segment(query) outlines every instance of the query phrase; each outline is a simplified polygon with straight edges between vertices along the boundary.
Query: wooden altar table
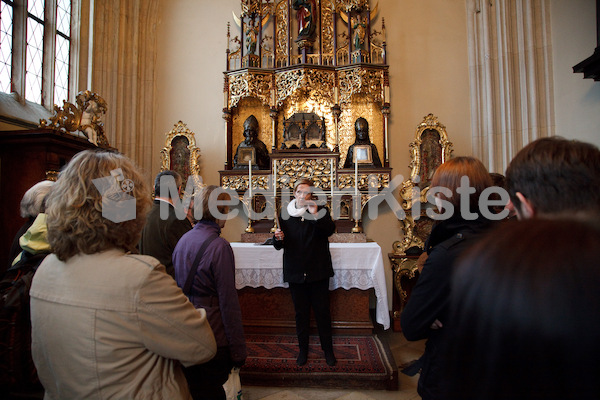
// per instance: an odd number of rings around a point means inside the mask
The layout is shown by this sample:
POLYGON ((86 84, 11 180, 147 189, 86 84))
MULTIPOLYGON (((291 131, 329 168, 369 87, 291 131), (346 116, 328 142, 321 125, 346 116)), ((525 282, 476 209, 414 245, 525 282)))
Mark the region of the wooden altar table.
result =
MULTIPOLYGON (((374 291, 376 299, 376 322, 388 330, 390 323, 385 276, 381 248, 376 242, 366 243, 329 243, 335 277, 330 278, 332 326, 336 334, 371 334, 373 327, 369 313, 369 292, 374 291)), ((269 332, 274 333, 295 333, 294 311, 287 283, 283 283, 283 250, 277 251, 270 245, 259 245, 252 243, 231 243, 235 255, 236 271, 236 284, 239 294, 245 331, 249 333, 269 332)), ((315 326, 312 320, 311 327, 315 326)))

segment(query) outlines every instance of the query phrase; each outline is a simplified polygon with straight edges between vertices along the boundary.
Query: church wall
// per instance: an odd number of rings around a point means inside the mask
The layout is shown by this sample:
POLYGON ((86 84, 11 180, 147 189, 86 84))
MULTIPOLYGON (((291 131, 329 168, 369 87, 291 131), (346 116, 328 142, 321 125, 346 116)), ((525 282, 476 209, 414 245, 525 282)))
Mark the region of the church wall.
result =
POLYGON ((551 0, 552 43, 553 47, 554 94, 556 134, 571 139, 577 139, 593 143, 600 147, 600 83, 590 79, 583 79, 583 73, 573 73, 572 67, 592 55, 598 43, 596 37, 595 0, 551 0))
MULTIPOLYGON (((389 130, 390 160, 393 176, 401 174, 406 178, 409 173, 409 143, 413 140, 417 126, 428 113, 434 113, 447 128, 450 139, 454 144, 455 155, 471 154, 469 103, 469 93, 465 4, 461 1, 415 0, 399 2, 395 0, 379 0, 379 16, 374 22, 374 28, 381 31, 381 16, 385 17, 387 33, 388 62, 390 66, 391 110, 389 130)), ((178 120, 182 120, 196 135, 197 145, 202 151, 201 165, 204 182, 218 185, 218 170, 224 167, 226 142, 224 121, 221 116, 223 77, 222 73, 225 68, 226 24, 230 21, 232 37, 240 34, 233 20, 232 11, 239 15, 240 10, 239 1, 199 2, 193 0, 161 1, 159 7, 157 71, 156 88, 156 131, 152 138, 157 155, 152 168, 157 172, 160 168, 158 150, 164 146, 164 133, 168 132, 178 120)), ((379 219, 363 221, 367 237, 377 242, 382 248, 387 276, 389 301, 391 306, 392 278, 387 253, 392 251, 392 243, 401 238, 400 223, 386 205, 379 207, 379 219)), ((227 222, 223 235, 230 241, 239 241, 247 221, 244 216, 227 222)))

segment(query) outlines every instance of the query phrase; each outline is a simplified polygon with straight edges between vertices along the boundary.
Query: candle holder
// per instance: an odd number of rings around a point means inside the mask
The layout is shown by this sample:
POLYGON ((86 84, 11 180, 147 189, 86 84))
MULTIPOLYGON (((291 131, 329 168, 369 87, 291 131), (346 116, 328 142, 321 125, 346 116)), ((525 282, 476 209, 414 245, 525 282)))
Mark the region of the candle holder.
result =
POLYGON ((241 199, 242 204, 246 207, 247 211, 248 219, 248 224, 245 230, 246 233, 254 233, 255 231, 253 227, 252 226, 252 219, 251 217, 253 209, 253 195, 246 200, 243 196, 241 199))
POLYGON ((362 233, 363 231, 362 227, 360 226, 362 211, 362 202, 363 198, 361 193, 357 193, 353 202, 353 213, 355 224, 351 231, 353 233, 362 233))
POLYGON ((334 117, 335 125, 335 141, 334 152, 339 152, 339 120, 341 113, 341 107, 336 103, 332 108, 332 113, 334 117))
POLYGON ((361 233, 363 232, 363 228, 360 225, 360 219, 355 219, 355 225, 352 229, 351 232, 354 233, 361 233))
POLYGON ((278 211, 277 206, 276 197, 274 197, 274 211, 273 226, 270 231, 271 233, 275 233, 275 231, 279 228, 278 219, 278 211))

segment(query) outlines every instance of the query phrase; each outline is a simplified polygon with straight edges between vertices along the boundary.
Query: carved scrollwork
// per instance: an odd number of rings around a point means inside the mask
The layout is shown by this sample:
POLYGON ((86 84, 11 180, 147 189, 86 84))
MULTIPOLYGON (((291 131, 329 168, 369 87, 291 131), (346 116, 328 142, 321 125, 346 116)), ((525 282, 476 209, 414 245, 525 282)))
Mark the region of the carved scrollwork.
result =
POLYGON ((283 159, 279 160, 276 166, 278 186, 283 187, 292 188, 298 179, 307 178, 313 180, 315 186, 324 190, 331 188, 331 161, 327 158, 310 158, 302 159, 292 158, 290 159, 283 159))
POLYGON ((328 0, 321 1, 321 5, 322 45, 322 50, 323 54, 333 54, 334 43, 333 32, 334 34, 333 26, 334 22, 333 19, 334 5, 332 1, 328 0))
POLYGON ((236 107, 241 99, 247 97, 253 97, 257 98, 265 105, 269 106, 271 87, 272 89, 272 80, 270 74, 266 74, 250 72, 240 73, 229 77, 230 106, 231 108, 236 107))
POLYGON ((393 261, 394 279, 394 285, 398 292, 400 296, 400 301, 401 307, 398 312, 402 311, 403 307, 406 303, 408 297, 408 293, 404 288, 402 284, 402 278, 413 279, 418 276, 418 268, 417 261, 414 259, 402 258, 404 259, 395 260, 393 261))
POLYGON ((280 1, 276 6, 275 14, 277 23, 276 28, 275 53, 275 63, 276 67, 282 67, 287 65, 288 57, 288 22, 289 24, 287 1, 280 1))
MULTIPOLYGON (((238 175, 225 175, 221 177, 221 186, 226 189, 229 189, 241 192, 245 191, 249 189, 249 178, 247 174, 240 174, 238 175)), ((253 190, 259 189, 264 190, 270 190, 269 181, 270 177, 267 175, 263 175, 261 176, 252 176, 252 184, 253 190)))
POLYGON ((337 0, 337 5, 338 9, 348 12, 355 10, 362 10, 369 6, 369 1, 367 0, 337 0))
POLYGON ((360 94, 365 95, 371 102, 382 103, 383 101, 384 73, 382 70, 372 70, 361 67, 358 67, 340 71, 338 76, 340 89, 340 104, 350 103, 353 95, 360 94))
MULTIPOLYGON (((380 190, 384 188, 389 187, 390 177, 389 173, 361 173, 359 172, 357 176, 358 184, 358 189, 362 191, 368 191, 370 188, 380 190)), ((355 180, 354 174, 340 174, 338 178, 338 185, 339 189, 355 188, 355 180)))
POLYGON ((307 93, 316 100, 325 100, 330 103, 333 99, 333 95, 335 84, 335 72, 327 70, 311 69, 295 69, 276 74, 277 104, 280 105, 289 97, 299 91, 307 93))

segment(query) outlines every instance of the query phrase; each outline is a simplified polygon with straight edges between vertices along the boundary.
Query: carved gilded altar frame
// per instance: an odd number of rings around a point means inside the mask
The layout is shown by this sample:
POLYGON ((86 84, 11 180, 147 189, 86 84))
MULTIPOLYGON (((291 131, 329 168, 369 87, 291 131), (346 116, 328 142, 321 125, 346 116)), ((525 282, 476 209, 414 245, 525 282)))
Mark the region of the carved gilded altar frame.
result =
POLYGON ((417 127, 414 140, 409 146, 411 157, 410 167, 412 172, 410 178, 403 183, 399 192, 402 207, 406 214, 402 228, 404 236, 401 241, 396 241, 393 245, 394 254, 403 255, 405 251, 412 247, 424 248, 424 242, 430 232, 432 221, 424 212, 428 206, 427 194, 431 177, 436 168, 452 156, 452 143, 449 141, 445 126, 439 122, 437 117, 429 113, 417 127), (434 154, 423 151, 423 146, 427 139, 428 146, 435 145, 434 154), (420 212, 413 215, 413 208, 416 202, 420 202, 419 207, 420 212), (430 229, 421 229, 423 224, 427 224, 430 229), (428 166, 429 171, 424 171, 423 165, 428 166), (435 134, 435 141, 430 140, 435 134))
POLYGON ((165 147, 161 149, 161 171, 164 171, 173 169, 171 157, 171 152, 173 148, 173 141, 182 137, 187 139, 188 145, 186 146, 189 151, 189 156, 186 161, 189 172, 182 173, 178 171, 182 176, 184 188, 187 184, 189 176, 192 176, 194 187, 197 188, 203 187, 204 185, 200 176, 200 154, 201 150, 196 146, 195 139, 195 133, 188 129, 187 125, 181 121, 178 121, 174 126, 172 130, 166 133, 165 147))

